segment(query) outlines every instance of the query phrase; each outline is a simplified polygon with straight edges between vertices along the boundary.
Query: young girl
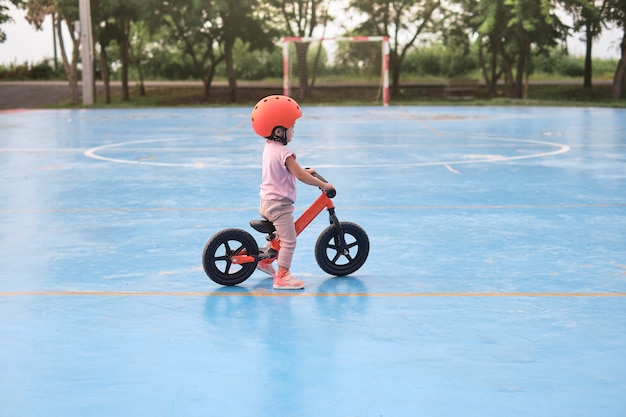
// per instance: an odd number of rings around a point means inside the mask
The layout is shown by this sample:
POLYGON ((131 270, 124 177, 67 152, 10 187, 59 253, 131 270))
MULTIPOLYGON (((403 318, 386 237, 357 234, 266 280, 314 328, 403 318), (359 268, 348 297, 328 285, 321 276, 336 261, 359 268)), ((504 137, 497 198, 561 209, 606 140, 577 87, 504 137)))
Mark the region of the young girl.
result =
POLYGON ((303 289, 305 284, 290 273, 291 264, 296 245, 296 233, 293 212, 296 199, 296 179, 326 191, 334 188, 332 184, 323 182, 311 175, 316 171, 309 169, 303 169, 296 161, 296 156, 286 145, 293 140, 295 121, 303 115, 300 108, 295 100, 283 95, 273 95, 261 99, 254 108, 251 115, 253 131, 266 139, 263 155, 262 180, 260 195, 260 215, 273 223, 282 245, 277 258, 278 269, 276 273, 271 264, 259 263, 256 268, 274 277, 273 288, 289 290, 303 289))

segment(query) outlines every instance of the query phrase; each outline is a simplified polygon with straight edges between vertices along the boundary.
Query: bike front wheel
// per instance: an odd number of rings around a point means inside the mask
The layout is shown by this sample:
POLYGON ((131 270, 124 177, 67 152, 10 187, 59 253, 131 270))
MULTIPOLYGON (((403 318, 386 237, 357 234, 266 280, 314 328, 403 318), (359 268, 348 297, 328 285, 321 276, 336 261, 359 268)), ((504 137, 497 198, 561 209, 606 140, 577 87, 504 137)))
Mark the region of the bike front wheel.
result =
POLYGON ((256 255, 259 251, 257 243, 249 233, 243 230, 233 228, 222 230, 211 237, 205 246, 202 257, 202 262, 204 270, 209 278, 220 285, 233 286, 241 283, 251 276, 255 270, 257 262, 241 264, 236 264, 232 262, 232 257, 236 255, 256 255))
POLYGON ((316 261, 322 270, 329 274, 337 276, 344 276, 352 274, 360 268, 365 262, 369 253, 369 239, 364 229, 355 223, 347 222, 340 222, 341 228, 347 249, 345 254, 341 249, 341 242, 338 230, 333 224, 328 227, 320 234, 315 246, 315 255, 316 261))

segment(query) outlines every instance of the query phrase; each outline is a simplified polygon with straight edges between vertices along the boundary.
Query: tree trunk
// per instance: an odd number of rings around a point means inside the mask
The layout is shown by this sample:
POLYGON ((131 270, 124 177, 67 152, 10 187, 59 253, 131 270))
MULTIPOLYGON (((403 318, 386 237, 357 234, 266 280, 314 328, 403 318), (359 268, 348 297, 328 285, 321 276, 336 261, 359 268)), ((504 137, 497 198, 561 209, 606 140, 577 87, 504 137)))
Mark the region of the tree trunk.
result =
POLYGON ((55 21, 55 27, 61 52, 62 60, 65 73, 68 79, 71 100, 73 105, 79 103, 78 83, 77 78, 77 65, 79 52, 80 38, 73 35, 74 34, 72 25, 66 21, 72 42, 73 47, 72 56, 72 61, 69 60, 67 56, 64 39, 62 33, 61 22, 65 20, 60 14, 55 21))
POLYGON ((618 100, 621 96, 624 90, 624 87, 626 75, 626 22, 623 22, 624 32, 623 38, 621 44, 621 57, 619 61, 614 77, 612 89, 612 96, 613 100, 618 100))
POLYGON ((237 99, 237 87, 236 76, 233 59, 233 43, 229 42, 225 42, 224 47, 224 55, 227 75, 229 90, 229 98, 231 103, 236 103, 237 99))
POLYGON ((101 44, 100 47, 100 70, 104 88, 105 104, 111 104, 110 81, 110 75, 108 69, 108 57, 106 51, 106 47, 101 44))
POLYGON ((507 97, 516 97, 515 92, 515 80, 513 76, 512 63, 510 58, 501 50, 502 58, 502 71, 504 75, 504 82, 506 86, 507 92, 507 97))
POLYGON ((122 90, 122 99, 125 101, 129 101, 130 97, 128 81, 128 52, 127 41, 123 40, 119 45, 120 58, 122 65, 120 74, 122 90))
POLYGON ((488 97, 492 98, 493 88, 492 83, 488 73, 484 57, 482 41, 479 45, 478 54, 479 63, 483 77, 485 83, 488 88, 488 97))
POLYGON ((121 75, 120 73, 122 88, 122 99, 125 101, 129 101, 130 97, 128 81, 129 59, 129 19, 123 18, 119 23, 120 30, 121 34, 120 39, 118 39, 121 64, 121 75))
POLYGON ((524 84, 523 98, 524 100, 528 100, 529 96, 529 74, 528 67, 525 71, 524 84))
POLYGON ((212 81, 215 75, 216 68, 222 59, 212 60, 207 73, 202 74, 201 78, 202 78, 204 89, 204 95, 207 99, 210 95, 210 90, 212 85, 212 81))
POLYGON ((315 87, 316 78, 318 74, 319 66, 319 62, 322 50, 323 50, 322 43, 323 42, 319 42, 315 56, 312 68, 313 69, 313 73, 311 75, 311 84, 310 82, 311 87, 315 87))
POLYGON ((391 72, 391 96, 396 98, 399 94, 400 90, 399 82, 400 78, 400 64, 398 55, 397 50, 391 50, 389 58, 390 59, 389 64, 391 72))
POLYGON ((588 23, 586 26, 586 52, 585 56, 584 77, 584 88, 591 89, 592 87, 592 45, 593 43, 591 27, 588 23))
POLYGON ((307 54, 309 46, 309 42, 296 42, 295 45, 296 49, 297 61, 297 70, 299 82, 299 99, 309 95, 308 76, 307 54))
POLYGON ((488 67, 485 59, 484 48, 482 41, 479 45, 479 61, 484 80, 488 90, 487 94, 490 99, 496 96, 497 90, 497 83, 499 79, 499 75, 496 68, 497 64, 497 57, 496 53, 492 52, 490 56, 490 66, 488 67))
POLYGON ((524 99, 524 77, 529 59, 530 53, 530 43, 524 41, 520 48, 520 53, 519 53, 515 79, 515 97, 519 99, 524 99))
POLYGON ((139 80, 139 95, 143 97, 146 96, 146 92, 144 80, 144 77, 140 59, 137 59, 137 62, 136 62, 139 80))

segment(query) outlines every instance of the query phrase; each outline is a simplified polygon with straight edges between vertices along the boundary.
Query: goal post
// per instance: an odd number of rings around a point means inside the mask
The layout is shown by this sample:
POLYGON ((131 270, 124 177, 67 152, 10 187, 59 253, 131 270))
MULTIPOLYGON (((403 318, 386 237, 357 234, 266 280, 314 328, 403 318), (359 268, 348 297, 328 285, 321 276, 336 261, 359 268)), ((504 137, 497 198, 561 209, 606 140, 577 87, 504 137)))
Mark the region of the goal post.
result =
POLYGON ((335 37, 325 38, 303 37, 282 37, 283 55, 283 94, 304 100, 316 101, 332 98, 338 100, 379 103, 388 106, 389 102, 389 38, 385 36, 357 36, 353 37, 335 37))

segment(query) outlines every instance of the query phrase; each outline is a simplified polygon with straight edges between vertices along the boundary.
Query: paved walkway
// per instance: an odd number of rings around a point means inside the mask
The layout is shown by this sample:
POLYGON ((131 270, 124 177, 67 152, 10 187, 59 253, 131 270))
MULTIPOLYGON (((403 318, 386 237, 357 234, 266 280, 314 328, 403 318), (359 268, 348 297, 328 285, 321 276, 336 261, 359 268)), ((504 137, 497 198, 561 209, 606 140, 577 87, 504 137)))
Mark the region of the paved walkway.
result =
MULTIPOLYGON (((0 83, 0 110, 44 108, 70 101, 71 97, 69 87, 67 81, 4 81, 0 83)), ((169 86, 173 85, 186 86, 197 86, 201 89, 202 85, 201 81, 161 82, 145 82, 146 86, 169 86)), ((118 81, 111 84, 112 90, 121 89, 121 85, 118 81)), ((103 98, 102 83, 97 83, 99 96, 103 98)), ((79 81, 79 97, 82 97, 82 85, 79 81)), ((131 88, 134 88, 135 82, 130 83, 131 88)), ((215 86, 220 83, 214 83, 215 86)))
POLYGON ((21 82, 0 82, 0 110, 16 109, 23 108, 42 108, 61 103, 70 99, 70 94, 67 82, 31 81, 25 81, 21 82))
MULTIPOLYGON (((0 110, 30 109, 45 108, 59 104, 68 103, 71 99, 69 87, 67 81, 1 81, 0 86, 0 110)), ((244 94, 240 91, 241 96, 248 96, 249 101, 255 102, 257 97, 282 91, 282 84, 278 83, 270 84, 263 82, 241 81, 237 83, 240 90, 246 89, 249 94, 244 94)), ((148 81, 144 83, 147 88, 174 87, 187 88, 191 87, 198 88, 198 91, 202 91, 203 85, 201 81, 148 81)), ((213 96, 223 95, 223 99, 227 102, 228 98, 227 82, 213 81, 211 89, 213 96)), ((101 100, 104 96, 103 82, 97 82, 97 100, 101 100)), ((111 82, 112 93, 121 93, 121 81, 111 82)), ((131 81, 129 85, 133 94, 137 81, 131 81)), ((79 99, 82 99, 82 83, 79 82, 79 99)))

